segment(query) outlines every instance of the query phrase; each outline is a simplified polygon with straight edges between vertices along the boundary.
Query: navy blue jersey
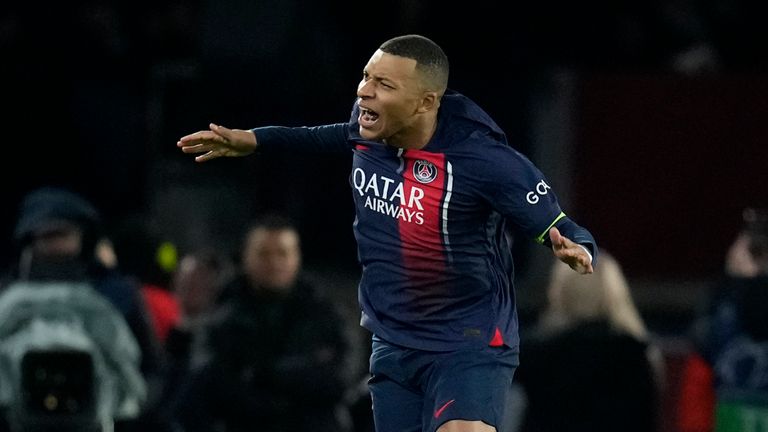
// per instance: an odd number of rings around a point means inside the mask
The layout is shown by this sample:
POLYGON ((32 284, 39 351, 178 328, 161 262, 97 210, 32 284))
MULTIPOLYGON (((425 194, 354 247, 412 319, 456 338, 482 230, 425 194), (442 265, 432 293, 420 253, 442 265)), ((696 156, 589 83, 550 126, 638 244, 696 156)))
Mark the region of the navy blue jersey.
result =
POLYGON ((363 326, 387 341, 411 348, 439 351, 482 345, 507 345, 516 349, 519 343, 513 284, 513 263, 508 233, 515 232, 548 245, 548 231, 554 225, 568 238, 589 248, 594 257, 597 249, 590 233, 570 220, 561 210, 555 194, 542 173, 523 155, 510 146, 503 131, 481 108, 461 94, 448 90, 439 108, 437 129, 428 144, 420 150, 407 150, 361 139, 358 130, 358 109, 356 103, 349 122, 325 126, 293 128, 272 126, 253 129, 262 150, 287 149, 322 151, 354 151, 350 182, 356 210, 354 229, 362 271, 359 292, 363 326))

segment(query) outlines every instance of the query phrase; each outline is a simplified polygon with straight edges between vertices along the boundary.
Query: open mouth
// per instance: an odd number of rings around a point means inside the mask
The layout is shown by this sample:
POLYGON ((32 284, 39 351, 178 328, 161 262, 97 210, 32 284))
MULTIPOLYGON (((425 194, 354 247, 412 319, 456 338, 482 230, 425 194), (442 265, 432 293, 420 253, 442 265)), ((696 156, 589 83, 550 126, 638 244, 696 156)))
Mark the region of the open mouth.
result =
POLYGON ((360 107, 360 114, 358 120, 361 127, 367 128, 373 126, 378 119, 379 118, 379 114, 371 110, 366 108, 360 107))

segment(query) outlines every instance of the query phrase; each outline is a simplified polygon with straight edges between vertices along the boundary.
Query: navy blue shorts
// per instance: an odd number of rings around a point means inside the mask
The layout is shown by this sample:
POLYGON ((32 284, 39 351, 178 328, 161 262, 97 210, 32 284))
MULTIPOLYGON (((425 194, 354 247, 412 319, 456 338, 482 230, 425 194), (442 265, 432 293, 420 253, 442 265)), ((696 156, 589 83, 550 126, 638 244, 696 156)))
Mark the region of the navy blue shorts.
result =
POLYGON ((512 419, 505 418, 513 411, 510 406, 513 393, 512 379, 519 362, 517 351, 507 347, 488 347, 446 352, 434 352, 410 349, 390 344, 374 336, 371 359, 369 386, 373 403, 374 422, 377 432, 435 432, 439 426, 450 420, 478 420, 493 426, 500 432, 504 432, 512 419))

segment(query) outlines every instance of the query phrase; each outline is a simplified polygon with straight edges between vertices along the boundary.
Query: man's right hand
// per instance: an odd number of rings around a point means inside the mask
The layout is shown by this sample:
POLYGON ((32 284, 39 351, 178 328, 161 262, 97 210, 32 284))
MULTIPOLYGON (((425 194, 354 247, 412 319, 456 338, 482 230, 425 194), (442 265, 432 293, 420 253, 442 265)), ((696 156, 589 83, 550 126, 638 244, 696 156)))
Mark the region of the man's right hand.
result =
POLYGON ((204 153, 195 157, 195 161, 199 162, 203 162, 220 157, 232 157, 245 156, 254 152, 257 146, 256 138, 253 132, 249 130, 231 129, 211 123, 208 130, 199 131, 185 136, 179 139, 177 146, 181 148, 184 153, 204 153))
POLYGON ((563 262, 567 264, 574 270, 581 274, 590 274, 594 272, 592 264, 592 258, 584 246, 577 244, 561 234, 557 228, 553 227, 549 230, 549 235, 554 255, 563 262))

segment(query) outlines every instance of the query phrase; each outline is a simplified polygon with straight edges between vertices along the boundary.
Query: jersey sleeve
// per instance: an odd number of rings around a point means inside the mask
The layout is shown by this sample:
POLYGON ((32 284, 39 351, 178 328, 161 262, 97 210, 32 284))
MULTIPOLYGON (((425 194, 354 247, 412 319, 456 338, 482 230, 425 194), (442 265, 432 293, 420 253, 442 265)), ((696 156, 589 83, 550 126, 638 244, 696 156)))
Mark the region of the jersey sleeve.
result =
POLYGON ((548 234, 551 227, 557 227, 561 234, 573 241, 588 248, 595 262, 597 255, 596 241, 590 232, 570 219, 560 206, 555 192, 544 175, 528 158, 510 147, 498 145, 492 147, 484 164, 484 185, 481 189, 487 191, 487 199, 496 210, 511 222, 513 229, 524 234, 546 246, 551 246, 548 234))
POLYGON ((268 152, 277 151, 336 153, 350 151, 351 147, 348 134, 349 126, 346 122, 326 125, 309 127, 305 126, 300 127, 270 126, 258 127, 250 130, 255 134, 258 144, 258 151, 268 152))

